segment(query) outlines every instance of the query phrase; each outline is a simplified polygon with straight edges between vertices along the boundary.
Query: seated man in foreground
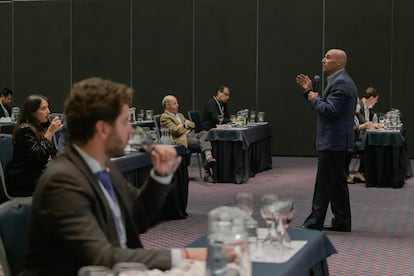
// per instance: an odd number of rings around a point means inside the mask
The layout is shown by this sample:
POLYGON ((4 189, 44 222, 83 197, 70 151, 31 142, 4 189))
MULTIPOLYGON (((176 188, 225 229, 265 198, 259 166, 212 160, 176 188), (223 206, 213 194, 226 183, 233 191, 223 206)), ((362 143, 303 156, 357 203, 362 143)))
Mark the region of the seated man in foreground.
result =
POLYGON ((178 155, 172 146, 155 146, 152 155, 153 169, 147 182, 139 189, 127 182, 120 171, 109 159, 123 155, 129 136, 134 131, 129 123, 128 107, 132 97, 132 89, 125 85, 98 78, 90 78, 75 84, 65 104, 65 111, 71 144, 49 165, 39 181, 34 194, 29 234, 29 243, 24 275, 76 275, 80 267, 90 265, 98 265, 110 267, 119 262, 141 262, 149 268, 168 269, 183 258, 206 259, 206 249, 172 249, 146 250, 142 248, 138 229, 144 228, 150 222, 157 220, 165 198, 173 187, 171 183, 178 155))
POLYGON ((170 129, 175 142, 183 145, 191 150, 192 149, 203 152, 202 153, 203 162, 205 171, 203 181, 208 182, 214 182, 210 170, 212 169, 216 162, 212 155, 211 148, 212 150, 211 143, 205 140, 207 133, 206 131, 201 131, 197 133, 194 133, 195 123, 185 118, 183 114, 178 112, 179 103, 174 95, 166 95, 162 101, 162 105, 164 109, 164 113, 162 114, 160 119, 161 127, 170 129))

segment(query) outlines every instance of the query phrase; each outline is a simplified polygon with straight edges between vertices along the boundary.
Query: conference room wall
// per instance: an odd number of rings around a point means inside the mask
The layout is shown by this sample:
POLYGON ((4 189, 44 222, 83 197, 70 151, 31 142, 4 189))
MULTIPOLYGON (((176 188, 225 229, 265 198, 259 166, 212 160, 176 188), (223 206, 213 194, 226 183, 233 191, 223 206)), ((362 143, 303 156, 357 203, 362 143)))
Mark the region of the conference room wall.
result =
POLYGON ((414 55, 413 51, 414 47, 414 33, 412 29, 414 25, 414 18, 413 14, 414 8, 414 1, 394 0, 393 3, 393 23, 392 52, 392 77, 391 81, 392 93, 390 99, 388 100, 390 103, 389 107, 399 108, 402 113, 402 120, 408 131, 406 134, 408 149, 411 158, 414 158, 414 110, 413 106, 414 100, 414 90, 412 86, 413 82, 414 55))
MULTIPOLYGON (((13 83, 12 87, 15 93, 15 103, 20 105, 29 94, 42 94, 51 99, 51 108, 54 110, 62 110, 62 96, 67 94, 68 88, 70 84, 70 27, 69 29, 70 15, 69 2, 65 1, 30 1, 26 2, 18 1, 13 1, 13 58, 14 60, 12 76, 13 83)), ((8 84, 2 83, 1 86, 8 86, 8 84)))
POLYGON ((10 87, 12 76, 12 63, 13 65, 12 58, 13 54, 12 53, 12 20, 11 3, 2 1, 0 1, 0 54, 1 59, 0 66, 0 86, 6 86, 7 83, 10 87))
MULTIPOLYGON (((392 107, 401 108, 404 122, 409 130, 413 124, 410 103, 413 99, 410 83, 413 39, 411 29, 413 19, 409 12, 413 10, 413 1, 393 0, 378 2, 374 0, 360 1, 318 0, 283 1, 261 0, 179 0, 100 0, 90 1, 0 1, 0 28, 1 80, 0 85, 15 89, 15 104, 19 105, 29 93, 43 93, 50 98, 53 110, 60 110, 72 83, 88 76, 96 75, 130 84, 136 91, 133 104, 139 109, 153 108, 157 114, 161 111, 160 99, 167 93, 173 93, 179 98, 182 112, 193 108, 200 109, 219 83, 227 83, 233 88, 230 107, 233 112, 242 108, 263 110, 273 129, 272 152, 277 155, 315 155, 313 147, 315 115, 301 95, 301 90, 293 80, 298 72, 322 75, 320 61, 325 50, 332 47, 344 48, 350 56, 348 70, 356 82, 360 93, 370 84, 379 89, 382 97, 374 110, 385 111, 392 107)), ((413 143, 413 135, 407 135, 408 145, 413 143)))

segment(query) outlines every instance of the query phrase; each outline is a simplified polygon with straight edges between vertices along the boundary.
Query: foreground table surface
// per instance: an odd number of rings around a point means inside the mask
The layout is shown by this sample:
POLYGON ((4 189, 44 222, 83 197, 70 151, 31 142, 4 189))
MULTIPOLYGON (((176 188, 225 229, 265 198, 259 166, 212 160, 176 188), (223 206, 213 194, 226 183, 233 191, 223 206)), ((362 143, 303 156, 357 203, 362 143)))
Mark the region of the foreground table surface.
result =
MULTIPOLYGON (((252 262, 253 276, 258 276, 297 275, 329 275, 329 272, 326 258, 333 254, 338 253, 330 241, 323 232, 305 229, 289 229, 289 233, 293 241, 294 240, 308 240, 307 244, 295 255, 290 260, 285 263, 264 263, 252 262)), ((203 247, 207 246, 207 237, 203 235, 203 237, 190 244, 189 247, 203 247)))

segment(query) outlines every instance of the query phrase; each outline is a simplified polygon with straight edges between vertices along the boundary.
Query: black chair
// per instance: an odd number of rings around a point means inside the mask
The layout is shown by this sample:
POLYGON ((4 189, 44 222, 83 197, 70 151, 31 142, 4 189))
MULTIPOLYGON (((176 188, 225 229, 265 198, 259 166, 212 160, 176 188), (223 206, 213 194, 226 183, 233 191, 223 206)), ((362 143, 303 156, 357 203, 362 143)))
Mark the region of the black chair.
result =
POLYGON ((191 110, 187 112, 190 120, 195 123, 195 128, 194 130, 196 134, 202 130, 202 126, 200 112, 196 110, 191 110))
POLYGON ((26 254, 28 247, 28 233, 29 219, 31 207, 32 197, 22 197, 20 198, 15 198, 0 205, 0 263, 3 270, 4 276, 8 276, 17 275, 23 271, 26 254))
POLYGON ((153 115, 153 119, 155 124, 155 126, 158 130, 161 129, 161 125, 160 120, 161 114, 155 114, 157 115, 153 115))
MULTIPOLYGON (((191 110, 187 112, 190 121, 194 122, 195 126, 194 130, 196 134, 202 130, 201 121, 201 117, 199 111, 195 110, 191 110)), ((201 152, 200 150, 192 149, 190 147, 190 152, 195 154, 198 164, 200 176, 201 179, 202 177, 202 161, 201 152)))
POLYGON ((4 134, 0 134, 0 173, 1 189, 0 193, 1 199, 0 197, 0 202, 4 202, 5 201, 14 198, 8 194, 7 189, 6 182, 8 179, 8 168, 7 170, 8 165, 12 159, 13 155, 13 150, 14 146, 12 142, 12 135, 10 134, 6 134, 2 133, 4 134))

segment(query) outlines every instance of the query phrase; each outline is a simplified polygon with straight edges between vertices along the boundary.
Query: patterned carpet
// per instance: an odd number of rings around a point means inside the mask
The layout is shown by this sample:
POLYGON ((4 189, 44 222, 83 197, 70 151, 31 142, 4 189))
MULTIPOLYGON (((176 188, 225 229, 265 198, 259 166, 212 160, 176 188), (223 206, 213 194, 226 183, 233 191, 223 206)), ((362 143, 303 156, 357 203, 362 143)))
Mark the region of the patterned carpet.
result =
MULTIPOLYGON (((349 185, 353 224, 352 233, 325 232, 336 248, 339 253, 327 258, 331 275, 414 275, 414 210, 412 202, 414 198, 414 178, 406 180, 406 185, 402 189, 380 188, 365 188, 365 184, 355 184, 349 185)), ((162 222, 141 237, 147 248, 183 247, 206 233, 207 225, 207 214, 209 210, 222 205, 232 205, 234 193, 238 191, 247 191, 252 193, 257 197, 266 192, 278 193, 280 197, 289 197, 295 199, 296 206, 294 219, 292 223, 292 227, 301 225, 310 210, 316 169, 316 158, 282 157, 273 157, 273 169, 258 174, 249 180, 247 184, 238 185, 234 184, 210 184, 201 182, 196 167, 190 167, 189 174, 191 178, 189 188, 188 219, 162 222)), ((263 224, 256 207, 254 217, 263 224)), ((331 214, 327 214, 326 225, 330 222, 331 214)))

